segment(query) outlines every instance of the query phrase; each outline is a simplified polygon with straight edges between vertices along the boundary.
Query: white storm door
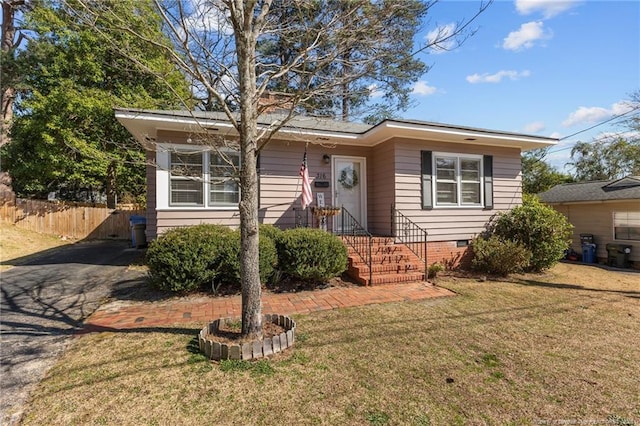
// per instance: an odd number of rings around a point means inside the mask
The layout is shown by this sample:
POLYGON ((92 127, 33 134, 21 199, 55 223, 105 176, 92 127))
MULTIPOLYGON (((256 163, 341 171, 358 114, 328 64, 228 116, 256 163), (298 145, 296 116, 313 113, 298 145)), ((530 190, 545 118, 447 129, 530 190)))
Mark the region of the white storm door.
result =
MULTIPOLYGON (((337 207, 344 207, 360 224, 365 229, 367 229, 366 202, 366 158, 360 157, 332 156, 333 205, 337 207)), ((335 229, 342 230, 341 216, 339 214, 336 218, 335 229)))

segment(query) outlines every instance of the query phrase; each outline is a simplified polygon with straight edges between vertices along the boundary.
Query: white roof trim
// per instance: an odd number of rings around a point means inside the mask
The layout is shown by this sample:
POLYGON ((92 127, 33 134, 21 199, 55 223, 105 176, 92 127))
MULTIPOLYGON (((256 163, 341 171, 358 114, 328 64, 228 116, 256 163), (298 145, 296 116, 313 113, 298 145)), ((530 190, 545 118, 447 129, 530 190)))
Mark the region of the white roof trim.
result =
MULTIPOLYGON (((516 148, 526 150, 555 145, 559 139, 480 129, 466 128, 434 123, 418 123, 390 120, 386 120, 362 133, 344 131, 300 128, 285 125, 278 132, 282 139, 307 141, 311 138, 322 142, 356 146, 371 147, 395 137, 430 141, 516 148)), ((236 130, 229 121, 196 117, 187 117, 142 110, 116 110, 115 116, 140 142, 147 143, 156 139, 158 129, 173 131, 192 132, 205 130, 229 136, 237 136, 236 130)), ((268 130, 271 126, 259 123, 258 127, 260 131, 268 130)))

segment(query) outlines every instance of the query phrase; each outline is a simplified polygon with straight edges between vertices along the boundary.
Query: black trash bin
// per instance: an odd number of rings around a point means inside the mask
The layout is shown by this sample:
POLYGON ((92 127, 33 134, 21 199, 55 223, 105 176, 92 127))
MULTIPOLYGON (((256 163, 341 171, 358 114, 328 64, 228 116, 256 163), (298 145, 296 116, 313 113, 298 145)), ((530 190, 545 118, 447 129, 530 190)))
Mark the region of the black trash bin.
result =
POLYGON ((130 217, 131 239, 131 246, 137 248, 146 247, 146 217, 142 216, 132 215, 130 217))
POLYGON ((618 244, 610 244, 612 243, 606 245, 607 253, 608 251, 607 264, 611 266, 623 268, 627 268, 630 266, 629 259, 632 249, 632 245, 618 244))
POLYGON ((593 244, 595 243, 593 234, 588 234, 582 233, 581 232, 580 237, 581 244, 593 244))

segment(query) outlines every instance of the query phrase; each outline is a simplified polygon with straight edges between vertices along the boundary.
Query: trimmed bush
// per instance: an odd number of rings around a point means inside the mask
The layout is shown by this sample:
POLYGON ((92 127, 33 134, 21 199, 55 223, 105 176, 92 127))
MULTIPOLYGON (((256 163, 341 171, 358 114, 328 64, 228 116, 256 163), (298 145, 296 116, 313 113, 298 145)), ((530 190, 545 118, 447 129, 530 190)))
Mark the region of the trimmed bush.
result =
POLYGON ((277 244, 282 235, 283 231, 279 228, 273 225, 267 224, 260 224, 259 229, 260 237, 265 236, 269 238, 276 244, 277 244))
POLYGON ((528 269, 538 272, 553 266, 562 258, 566 250, 570 246, 573 226, 569 223, 566 217, 552 208, 541 203, 536 196, 524 196, 523 205, 517 207, 506 213, 500 215, 493 225, 492 232, 503 240, 508 240, 520 243, 532 253, 530 264, 528 269))
POLYGON ((305 228, 297 228, 283 231, 277 246, 278 250, 279 264, 284 271, 293 277, 306 280, 326 281, 331 278, 339 275, 346 270, 348 258, 346 247, 338 237, 319 229, 305 228))
POLYGON ((472 247, 474 255, 472 262, 473 269, 485 273, 503 276, 513 273, 520 272, 529 267, 531 256, 531 252, 520 243, 508 240, 504 240, 495 235, 486 239, 481 236, 475 238, 472 243, 472 247))
POLYGON ((201 225, 172 229, 150 243, 146 255, 146 260, 152 284, 161 289, 174 292, 189 292, 211 284, 217 275, 216 264, 225 236, 232 232, 226 226, 205 224, 201 225))
MULTIPOLYGON (((240 286, 240 281, 241 277, 240 272, 241 236, 239 231, 233 231, 224 237, 224 241, 222 243, 220 256, 217 263, 217 269, 219 273, 217 280, 224 283, 240 286)), ((259 236, 259 270, 261 283, 266 283, 272 275, 278 259, 275 243, 269 236, 268 232, 259 236)))

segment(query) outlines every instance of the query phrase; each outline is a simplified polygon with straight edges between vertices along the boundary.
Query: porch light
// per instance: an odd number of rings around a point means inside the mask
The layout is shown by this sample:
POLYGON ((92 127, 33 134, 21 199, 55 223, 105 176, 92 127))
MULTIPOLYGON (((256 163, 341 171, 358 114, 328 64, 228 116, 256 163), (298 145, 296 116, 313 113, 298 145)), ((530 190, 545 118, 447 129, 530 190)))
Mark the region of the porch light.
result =
POLYGON ((323 158, 323 162, 326 164, 329 164, 331 159, 331 158, 328 154, 324 154, 322 158, 323 158))

